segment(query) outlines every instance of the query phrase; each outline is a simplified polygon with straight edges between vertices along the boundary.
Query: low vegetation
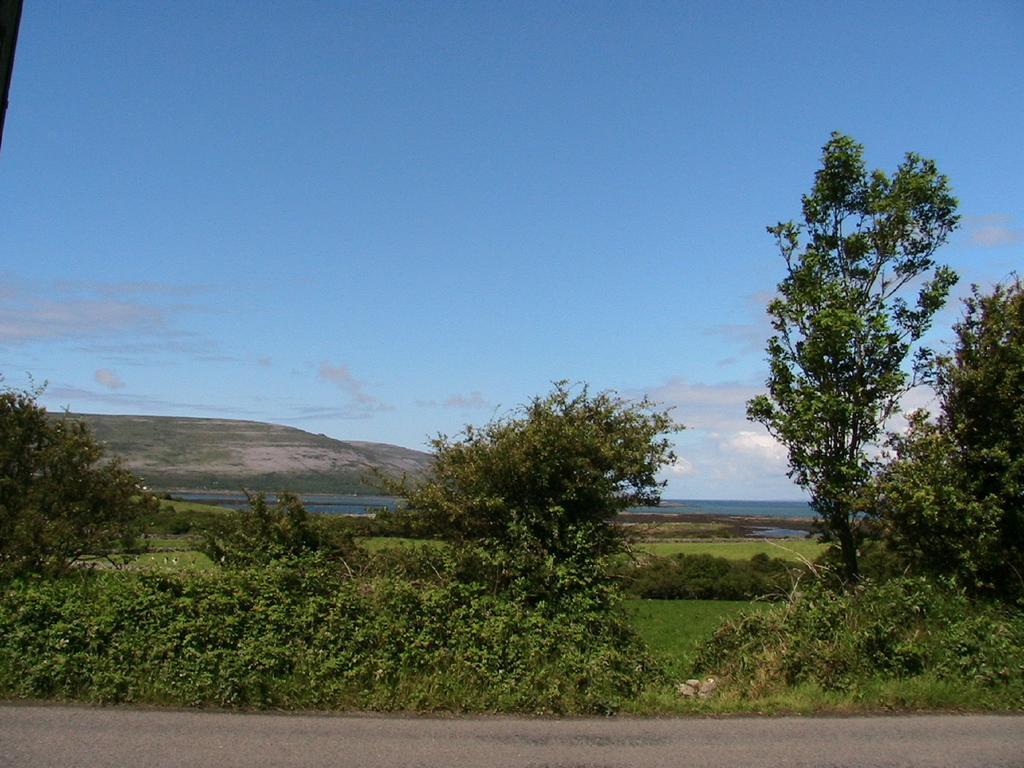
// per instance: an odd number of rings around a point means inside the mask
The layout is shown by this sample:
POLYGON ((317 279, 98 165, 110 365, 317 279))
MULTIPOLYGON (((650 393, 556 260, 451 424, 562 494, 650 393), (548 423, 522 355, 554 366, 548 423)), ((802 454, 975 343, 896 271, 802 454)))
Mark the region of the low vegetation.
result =
MULTIPOLYGON (((211 567, 169 570, 156 565, 115 572, 86 570, 55 579, 24 571, 0 586, 0 694, 13 696, 225 706, 574 712, 614 712, 659 676, 623 612, 606 564, 622 541, 609 522, 625 505, 656 498, 655 472, 671 455, 659 434, 672 423, 648 406, 558 385, 552 395, 534 401, 517 415, 439 446, 434 475, 407 491, 411 509, 434 523, 479 498, 487 515, 479 521, 466 517, 437 531, 448 534, 446 546, 391 546, 372 552, 360 546, 344 521, 310 517, 296 498, 283 493, 275 506, 255 494, 248 510, 207 514, 203 543, 211 567), (537 454, 562 456, 567 466, 538 474, 537 454)), ((162 535, 195 535, 178 524, 193 517, 166 510, 149 514, 162 535)), ((181 551, 156 555, 167 561, 186 555, 181 551)))
POLYGON ((973 601, 959 588, 918 577, 902 577, 883 584, 865 584, 848 591, 836 591, 819 582, 766 610, 744 614, 723 624, 700 650, 693 664, 704 673, 718 675, 734 700, 752 702, 780 697, 788 691, 801 690, 812 697, 824 695, 835 703, 873 705, 894 703, 892 696, 907 706, 955 706, 967 708, 1024 708, 1024 613, 1008 604, 973 601), (889 698, 880 701, 874 697, 885 689, 889 698))
POLYGON ((806 570, 803 566, 777 558, 773 559, 762 553, 745 560, 731 559, 703 554, 677 554, 666 557, 646 558, 638 562, 626 564, 616 571, 627 594, 637 598, 680 600, 733 600, 778 599, 786 595, 793 584, 806 570))
POLYGON ((609 712, 637 693, 650 674, 645 651, 619 612, 594 609, 583 594, 564 604, 531 605, 491 593, 485 584, 461 582, 451 573, 430 582, 383 576, 354 580, 325 562, 222 569, 203 572, 101 572, 64 579, 18 579, 0 589, 0 689, 4 696, 77 700, 244 707, 559 712, 609 712))

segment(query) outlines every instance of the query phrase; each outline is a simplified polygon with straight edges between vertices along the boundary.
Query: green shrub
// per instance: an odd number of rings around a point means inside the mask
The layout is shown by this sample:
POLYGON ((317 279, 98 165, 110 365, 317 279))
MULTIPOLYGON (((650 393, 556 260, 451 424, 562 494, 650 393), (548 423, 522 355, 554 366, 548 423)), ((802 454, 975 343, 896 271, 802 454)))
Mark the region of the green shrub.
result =
POLYGON ((632 506, 657 504, 664 481, 657 479, 661 468, 675 459, 665 433, 680 429, 665 411, 658 410, 651 401, 628 402, 609 392, 591 395, 587 387, 571 388, 567 382, 556 382, 549 396, 534 399, 506 418, 495 420, 479 428, 468 426, 455 440, 443 435, 432 441, 435 457, 428 474, 417 482, 394 484, 390 491, 407 499, 407 508, 387 516, 393 528, 424 531, 486 551, 488 577, 497 576, 511 594, 522 596, 530 592, 536 602, 551 600, 563 589, 568 593, 606 578, 605 560, 622 550, 622 529, 612 524, 617 515, 632 506))
POLYGON ((697 666, 704 671, 720 673, 753 696, 804 683, 813 683, 827 690, 852 690, 870 681, 924 675, 969 686, 1009 686, 1024 705, 1024 613, 1004 605, 972 601, 963 592, 920 578, 898 578, 881 585, 866 584, 848 592, 836 592, 816 583, 786 603, 765 612, 747 615, 723 625, 699 653, 697 666))
POLYGON ((639 691, 653 673, 645 652, 618 608, 609 611, 584 592, 557 604, 530 605, 490 594, 485 585, 436 578, 432 584, 391 577, 347 578, 326 561, 307 560, 301 570, 276 564, 189 574, 141 572, 100 572, 61 579, 11 581, 0 590, 0 697, 17 697, 240 707, 569 712, 610 712, 639 691))
POLYGON ((215 527, 230 511, 224 508, 179 501, 171 503, 165 499, 161 501, 159 507, 150 510, 141 518, 144 529, 149 535, 196 533, 215 527))
POLYGON ((256 493, 251 497, 249 509, 229 511, 211 523, 204 533, 203 552, 215 563, 231 567, 242 567, 304 557, 316 553, 335 558, 353 558, 355 551, 352 535, 340 518, 329 519, 325 516, 310 516, 299 497, 290 493, 281 493, 275 505, 268 504, 264 493, 256 493))
POLYGON ((616 573, 621 579, 627 594, 633 597, 652 599, 696 599, 747 600, 764 597, 781 597, 788 593, 798 573, 804 569, 790 562, 760 553, 745 561, 728 559, 705 554, 693 555, 678 553, 667 557, 650 557, 638 563, 621 566, 616 573))

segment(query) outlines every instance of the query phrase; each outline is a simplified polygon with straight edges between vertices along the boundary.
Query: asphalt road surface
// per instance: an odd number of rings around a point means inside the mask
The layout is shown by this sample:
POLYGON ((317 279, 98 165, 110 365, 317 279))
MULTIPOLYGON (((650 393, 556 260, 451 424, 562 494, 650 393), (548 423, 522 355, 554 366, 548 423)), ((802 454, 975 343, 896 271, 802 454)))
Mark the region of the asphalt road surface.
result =
POLYGON ((259 714, 4 704, 0 706, 0 766, 30 768, 83 766, 128 768, 217 766, 226 768, 379 766, 396 767, 528 766, 532 768, 583 768, 667 766, 734 768, 740 766, 842 768, 924 766, 996 768, 1024 766, 1024 717, 969 715, 828 718, 614 719, 538 719, 495 717, 459 718, 259 714))

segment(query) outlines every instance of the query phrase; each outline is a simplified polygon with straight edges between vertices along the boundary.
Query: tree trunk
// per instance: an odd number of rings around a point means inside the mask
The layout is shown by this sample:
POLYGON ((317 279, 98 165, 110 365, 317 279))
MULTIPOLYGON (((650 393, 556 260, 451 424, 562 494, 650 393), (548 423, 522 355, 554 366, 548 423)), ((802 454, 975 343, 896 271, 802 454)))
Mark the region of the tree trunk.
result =
POLYGON ((855 539, 848 515, 844 515, 840 519, 834 519, 832 529, 837 532, 841 550, 845 580, 851 584, 859 581, 860 577, 857 548, 855 539))

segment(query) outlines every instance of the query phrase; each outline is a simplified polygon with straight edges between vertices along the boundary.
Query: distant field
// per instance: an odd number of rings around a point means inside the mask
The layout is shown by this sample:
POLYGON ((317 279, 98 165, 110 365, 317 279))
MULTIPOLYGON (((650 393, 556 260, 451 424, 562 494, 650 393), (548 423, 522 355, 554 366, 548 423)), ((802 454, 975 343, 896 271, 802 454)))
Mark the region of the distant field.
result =
POLYGON ((229 510, 224 507, 196 502, 160 498, 159 501, 161 511, 169 512, 188 513, 202 512, 213 514, 222 514, 229 510))
POLYGON ((698 645, 708 639, 722 622, 745 610, 759 610, 767 604, 741 601, 699 600, 658 600, 633 599, 625 601, 628 613, 635 628, 652 652, 667 664, 671 674, 682 679, 692 675, 692 660, 698 645))
POLYGON ((188 551, 159 552, 147 553, 139 556, 135 561, 134 565, 140 568, 162 570, 187 570, 194 571, 211 569, 215 567, 213 562, 202 552, 187 550, 188 551))
POLYGON ((195 537, 189 536, 162 538, 164 537, 146 536, 144 542, 148 548, 153 549, 187 550, 195 547, 197 541, 195 537))
POLYGON ((661 521, 642 523, 627 523, 622 526, 629 537, 641 540, 662 539, 715 538, 728 538, 736 535, 729 526, 719 523, 707 521, 699 521, 666 522, 661 521))
POLYGON ((634 545, 635 549, 657 555, 664 556, 680 553, 691 554, 707 554, 730 559, 746 560, 759 553, 764 553, 771 557, 800 561, 801 557, 812 561, 826 550, 826 545, 807 539, 786 538, 775 541, 740 539, 733 541, 709 542, 700 541, 684 542, 642 542, 634 545))

